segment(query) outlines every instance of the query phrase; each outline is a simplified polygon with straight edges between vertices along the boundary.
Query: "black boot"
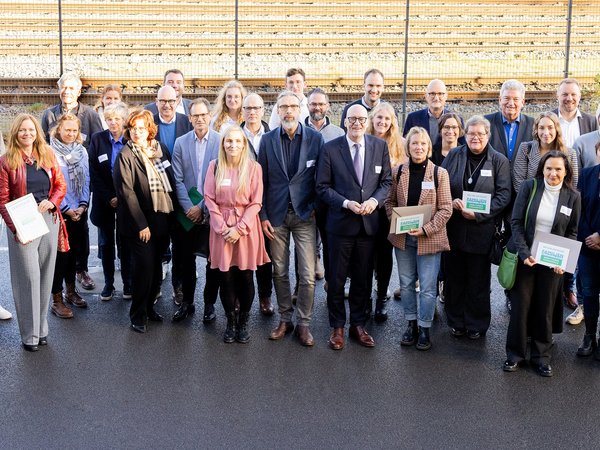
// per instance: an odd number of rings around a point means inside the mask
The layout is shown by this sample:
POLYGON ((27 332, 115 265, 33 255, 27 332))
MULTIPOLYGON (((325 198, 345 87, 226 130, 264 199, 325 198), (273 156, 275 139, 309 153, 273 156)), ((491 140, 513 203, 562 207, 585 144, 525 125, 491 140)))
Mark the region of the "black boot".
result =
POLYGON ((247 312, 240 312, 237 327, 237 331, 235 336, 235 340, 240 343, 247 343, 250 338, 247 325, 248 325, 249 313, 247 312))
POLYGON ((593 353, 597 346, 597 343, 595 334, 587 334, 587 332, 584 336, 583 341, 580 347, 578 348, 577 353, 578 356, 589 356, 593 353))
POLYGON ((431 347, 429 332, 430 329, 426 327, 418 327, 418 340, 416 346, 417 349, 420 350, 425 351, 430 349, 431 347))
POLYGON ((416 320, 409 320, 407 328, 401 339, 401 345, 406 346, 410 346, 415 344, 417 340, 418 336, 418 329, 416 320))
POLYGON ((237 332, 236 319, 236 315, 233 311, 226 314, 227 322, 226 330, 223 337, 224 342, 228 343, 232 343, 235 341, 237 332))
POLYGON ((374 317, 375 322, 381 323, 386 321, 388 317, 387 310, 387 298, 383 297, 385 298, 378 298, 376 302, 376 305, 374 317))

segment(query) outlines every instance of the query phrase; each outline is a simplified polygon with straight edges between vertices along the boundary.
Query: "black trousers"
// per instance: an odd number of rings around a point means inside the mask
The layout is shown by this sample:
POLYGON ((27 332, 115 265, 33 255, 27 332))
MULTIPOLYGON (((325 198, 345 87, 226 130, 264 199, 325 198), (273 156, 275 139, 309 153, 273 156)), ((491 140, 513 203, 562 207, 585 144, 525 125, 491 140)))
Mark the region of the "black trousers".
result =
POLYGON ((235 300, 238 299, 240 306, 240 312, 245 313, 249 312, 251 308, 255 294, 252 270, 241 270, 237 267, 231 267, 228 272, 220 272, 220 278, 221 300, 226 314, 232 313, 235 308, 235 300))
POLYGON ((83 223, 83 217, 78 221, 71 220, 68 216, 63 215, 68 235, 71 248, 68 252, 57 252, 52 288, 51 292, 54 294, 61 292, 63 288, 63 279, 66 283, 75 284, 77 252, 77 245, 82 239, 82 235, 87 233, 88 228, 87 221, 83 223))
POLYGON ((344 286, 349 275, 351 279, 349 298, 350 320, 350 326, 363 326, 367 318, 365 312, 366 307, 370 299, 370 292, 373 267, 373 259, 375 240, 375 236, 369 236, 362 232, 358 236, 350 237, 328 233, 329 252, 328 285, 327 298, 330 327, 335 328, 344 327, 346 322, 346 312, 344 300, 344 286))
POLYGON ((169 243, 169 235, 165 228, 165 233, 154 232, 151 228, 151 239, 146 243, 142 242, 137 236, 133 237, 129 237, 130 247, 132 255, 132 301, 130 309, 130 315, 131 323, 137 325, 144 325, 146 321, 148 313, 153 307, 154 301, 159 290, 162 279, 162 257, 169 243))
POLYGON ((129 246, 129 238, 123 238, 117 231, 115 234, 116 225, 114 219, 112 224, 104 225, 98 228, 98 239, 99 255, 102 265, 105 284, 110 286, 114 285, 115 257, 118 256, 121 262, 121 276, 124 286, 124 290, 131 289, 131 252, 129 246), (117 252, 115 255, 115 245, 116 244, 117 252))
POLYGON ((88 211, 86 210, 82 215, 79 221, 82 225, 81 231, 74 240, 69 234, 69 240, 71 247, 75 250, 76 264, 76 272, 88 271, 88 262, 90 251, 88 217, 88 211))
POLYGON ((489 327, 491 319, 490 292, 491 276, 491 265, 488 254, 483 255, 470 253, 459 250, 450 250, 447 254, 445 268, 445 309, 448 325, 453 328, 470 330, 485 333, 489 327))
POLYGON ((390 224, 384 208, 379 208, 379 229, 376 236, 374 260, 374 269, 376 274, 377 286, 377 294, 379 299, 385 298, 389 285, 393 268, 393 246, 388 239, 390 224))
POLYGON ((508 359, 518 362, 526 359, 527 337, 531 336, 531 352, 530 359, 535 364, 550 364, 550 352, 552 345, 552 322, 554 305, 561 287, 561 276, 556 274, 552 269, 538 264, 533 267, 525 266, 519 259, 515 284, 511 291, 511 315, 507 335, 506 350, 508 359))

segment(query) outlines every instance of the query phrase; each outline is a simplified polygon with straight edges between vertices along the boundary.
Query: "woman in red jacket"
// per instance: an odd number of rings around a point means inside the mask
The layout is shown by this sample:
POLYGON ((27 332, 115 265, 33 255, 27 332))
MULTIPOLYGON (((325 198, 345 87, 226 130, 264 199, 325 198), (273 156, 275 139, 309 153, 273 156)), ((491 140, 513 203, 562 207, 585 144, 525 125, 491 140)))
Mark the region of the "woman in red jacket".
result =
POLYGON ((9 133, 6 153, 0 157, 0 214, 7 224, 9 257, 12 290, 23 347, 29 351, 38 351, 38 345, 46 345, 48 330, 47 318, 50 293, 54 271, 60 223, 58 208, 66 192, 66 185, 52 149, 45 142, 43 132, 37 120, 29 114, 19 114, 13 122, 9 133), (8 202, 32 193, 50 232, 32 241, 23 242, 18 234, 5 206, 8 202))

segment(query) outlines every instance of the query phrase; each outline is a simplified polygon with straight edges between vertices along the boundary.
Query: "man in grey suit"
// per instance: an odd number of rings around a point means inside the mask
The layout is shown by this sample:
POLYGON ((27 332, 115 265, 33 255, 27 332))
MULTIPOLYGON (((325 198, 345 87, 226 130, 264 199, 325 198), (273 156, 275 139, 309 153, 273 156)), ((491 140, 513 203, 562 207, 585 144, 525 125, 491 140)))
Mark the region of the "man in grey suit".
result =
MULTIPOLYGON (((210 104, 205 98, 199 98, 191 102, 189 120, 194 129, 178 138, 175 143, 172 160, 175 180, 175 187, 179 206, 185 215, 185 219, 179 214, 174 235, 174 240, 179 251, 182 268, 182 291, 183 295, 181 304, 172 321, 179 322, 195 312, 194 299, 196 283, 196 257, 192 243, 197 242, 200 237, 200 225, 206 223, 207 217, 203 199, 198 202, 195 191, 202 195, 207 169, 210 161, 218 158, 220 135, 209 127, 211 117, 210 112, 210 104), (184 224, 189 228, 185 229, 184 224)), ((206 283, 204 291, 204 313, 203 322, 208 323, 215 319, 214 307, 218 291, 218 270, 213 271, 207 263, 206 274, 206 283)))
POLYGON ((314 214, 316 201, 315 178, 316 165, 323 146, 323 138, 319 133, 299 123, 301 100, 296 94, 290 91, 283 91, 278 97, 276 106, 281 125, 262 137, 258 154, 258 162, 262 165, 264 191, 262 208, 260 214, 263 231, 270 242, 271 256, 273 267, 273 278, 280 314, 280 324, 270 333, 270 339, 275 340, 281 339, 295 328, 292 322, 293 309, 289 275, 290 243, 290 233, 293 237, 298 261, 298 275, 297 322, 296 333, 301 344, 305 346, 314 346, 314 340, 309 329, 313 309, 315 278, 316 227, 314 214))
MULTIPOLYGON (((165 72, 163 83, 163 86, 171 86, 176 91, 177 101, 175 108, 175 111, 180 114, 189 115, 189 108, 191 101, 182 97, 185 90, 185 82, 183 73, 178 69, 170 69, 165 72)), ((158 113, 158 109, 156 103, 152 102, 144 106, 144 108, 150 111, 154 115, 158 113)))
POLYGON ((581 90, 578 81, 573 78, 565 78, 559 84, 557 91, 557 97, 559 108, 553 111, 558 115, 564 141, 568 148, 572 148, 577 138, 582 135, 597 130, 598 124, 595 117, 579 110, 579 105, 581 98, 581 90))

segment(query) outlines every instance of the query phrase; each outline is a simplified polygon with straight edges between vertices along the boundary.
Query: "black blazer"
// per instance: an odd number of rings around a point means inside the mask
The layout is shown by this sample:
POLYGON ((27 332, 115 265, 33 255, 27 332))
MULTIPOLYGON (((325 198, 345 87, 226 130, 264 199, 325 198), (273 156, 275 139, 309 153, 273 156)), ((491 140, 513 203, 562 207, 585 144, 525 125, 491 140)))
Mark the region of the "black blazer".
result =
MULTIPOLYGON (((403 130, 403 135, 405 138, 411 128, 416 126, 424 128, 429 134, 429 119, 428 108, 426 108, 416 111, 409 113, 406 119, 403 130)), ((432 146, 438 144, 441 146, 441 133, 440 133, 436 142, 432 142, 432 146)), ((459 146, 466 143, 464 136, 458 139, 459 146)), ((444 109, 443 114, 451 112, 450 110, 444 109)), ((461 116, 461 124, 464 129, 464 122, 461 116)))
MULTIPOLYGON (((176 124, 175 139, 176 139, 182 136, 193 129, 193 128, 187 116, 183 114, 176 113, 176 124)), ((160 128, 161 122, 158 113, 154 115, 154 121, 158 128, 157 133, 155 137, 156 140, 162 143, 160 137, 160 128)))
MULTIPOLYGON (((580 111, 582 116, 577 118, 579 123, 580 131, 580 135, 582 135, 594 131, 598 129, 598 121, 594 116, 584 112, 580 111)), ((551 112, 554 112, 558 117, 559 111, 558 109, 555 109, 551 112)))
MULTIPOLYGON (((544 190, 544 178, 538 178, 536 192, 532 200, 526 225, 524 224, 527 207, 534 183, 533 179, 525 180, 521 186, 514 204, 511 221, 512 235, 507 246, 508 250, 514 253, 518 252, 520 259, 524 260, 531 256, 531 247, 534 238, 537 215, 544 190)), ((559 199, 551 232, 553 234, 573 239, 577 239, 577 231, 581 208, 581 200, 578 192, 570 189, 563 185, 559 195, 559 199)))
MULTIPOLYGON (((489 143, 497 152, 499 152, 508 158, 508 144, 503 123, 503 117, 501 112, 494 113, 483 116, 491 123, 491 135, 489 143)), ((521 143, 532 139, 532 135, 534 120, 533 118, 522 113, 521 114, 521 119, 518 130, 512 160, 510 160, 511 175, 514 164, 515 157, 521 143)))
POLYGON ((346 136, 344 135, 325 144, 323 148, 323 153, 318 163, 317 172, 317 192, 320 198, 328 207, 326 228, 328 232, 343 236, 356 236, 361 231, 361 222, 367 234, 371 236, 377 233, 379 225, 379 212, 375 211, 367 216, 356 215, 342 205, 346 199, 361 203, 372 197, 378 201, 378 207, 382 208, 392 183, 388 149, 385 141, 370 135, 365 135, 365 157, 362 187, 356 176, 346 136))
MULTIPOLYGON (((89 160, 90 180, 93 193, 92 198, 92 204, 90 218, 93 224, 98 227, 114 225, 116 209, 110 205, 110 200, 117 196, 114 186, 111 166, 112 154, 112 147, 109 130, 105 130, 92 135, 88 152, 89 160)), ((123 143, 127 144, 127 139, 123 136, 123 143)))
MULTIPOLYGON (((137 237, 140 231, 149 226, 151 232, 161 234, 168 233, 168 229, 164 229, 158 224, 162 223, 157 219, 159 214, 154 211, 148 180, 144 164, 133 154, 130 141, 121 151, 115 163, 113 171, 113 178, 118 200, 117 217, 120 233, 126 236, 137 237)), ((175 182, 172 165, 170 165, 165 169, 173 190, 170 194, 175 209, 177 205, 175 195, 175 182)), ((171 158, 165 146, 161 144, 163 156, 161 160, 170 162, 171 158)))
POLYGON ((578 239, 583 242, 582 251, 588 254, 599 254, 598 251, 589 249, 585 243, 586 238, 596 232, 600 232, 600 207, 599 186, 600 164, 595 166, 583 169, 579 177, 578 188, 581 194, 581 202, 582 206, 578 234, 578 239))
MULTIPOLYGON (((492 244, 492 240, 495 230, 495 218, 499 216, 511 201, 512 187, 509 163, 506 157, 495 150, 488 144, 487 149, 487 157, 480 170, 490 171, 491 176, 479 176, 472 191, 491 194, 490 214, 475 213, 475 220, 470 220, 463 217, 461 211, 453 210, 452 216, 447 225, 448 235, 451 248, 475 254, 488 254, 492 244)), ((449 173, 452 198, 463 198, 463 182, 467 161, 467 144, 452 149, 445 158, 442 165, 449 173)))

